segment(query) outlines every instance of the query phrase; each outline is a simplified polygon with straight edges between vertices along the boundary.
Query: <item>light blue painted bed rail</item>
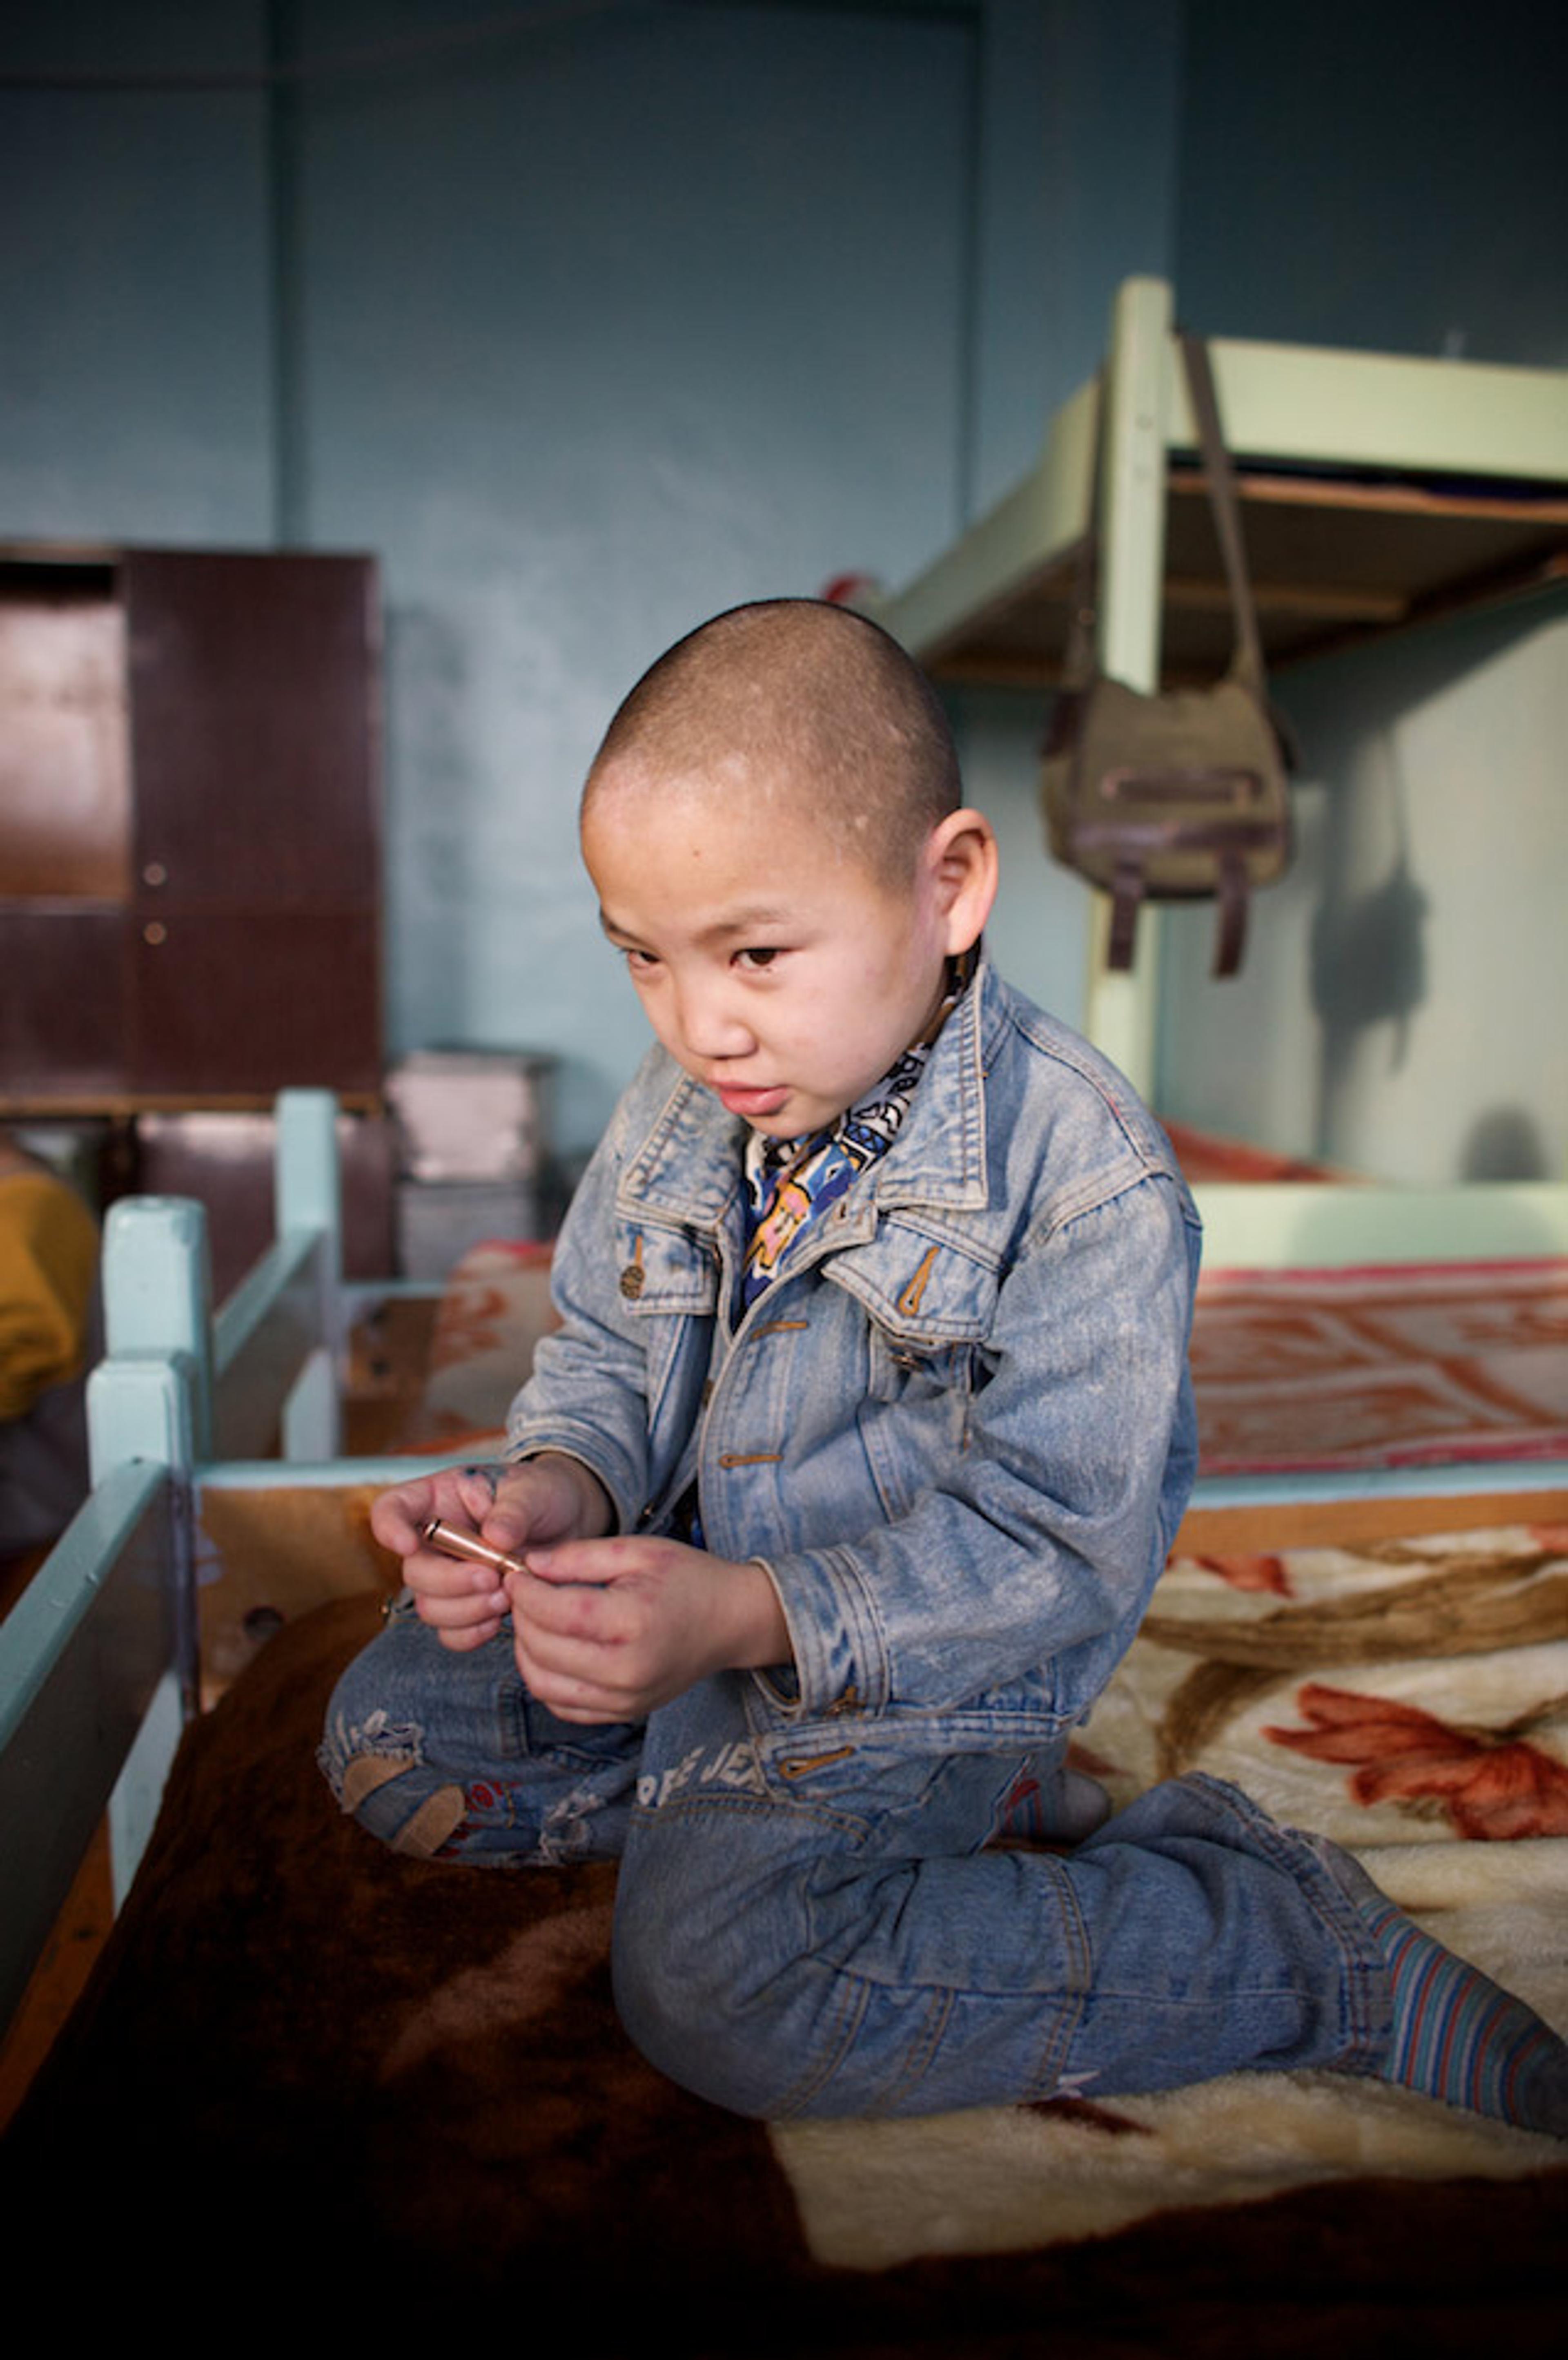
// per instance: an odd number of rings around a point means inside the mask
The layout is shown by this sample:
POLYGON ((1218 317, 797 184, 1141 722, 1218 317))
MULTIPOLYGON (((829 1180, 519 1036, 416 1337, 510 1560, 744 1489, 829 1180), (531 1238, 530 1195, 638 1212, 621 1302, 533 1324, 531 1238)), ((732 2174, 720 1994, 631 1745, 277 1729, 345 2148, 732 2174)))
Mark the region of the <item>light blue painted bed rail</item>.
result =
MULTIPOLYGON (((180 1733, 196 1705, 198 1680, 194 1557, 195 1504, 203 1482, 237 1472, 330 1485, 375 1480, 379 1465, 338 1457, 340 1381, 350 1318, 355 1307, 396 1289, 343 1283, 335 1100, 326 1091, 283 1092, 277 1104, 276 1240, 220 1309, 212 1308, 205 1209, 187 1198, 128 1198, 109 1209, 102 1262, 106 1355, 88 1382, 92 1493, 0 1630, 0 1825, 5 1830, 0 1938, 0 2025, 8 2020, 104 1811, 109 1811, 116 1899, 123 1896, 149 1833, 180 1733)), ((388 1480, 437 1460, 387 1462, 388 1480)))

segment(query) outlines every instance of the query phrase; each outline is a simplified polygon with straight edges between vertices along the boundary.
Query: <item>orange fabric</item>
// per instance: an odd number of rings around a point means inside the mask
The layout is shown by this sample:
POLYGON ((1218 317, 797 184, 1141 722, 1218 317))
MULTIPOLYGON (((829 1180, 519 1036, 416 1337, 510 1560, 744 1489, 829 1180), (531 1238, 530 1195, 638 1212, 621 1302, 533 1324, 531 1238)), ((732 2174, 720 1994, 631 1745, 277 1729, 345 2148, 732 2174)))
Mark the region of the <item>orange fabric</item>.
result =
POLYGON ((98 1263, 99 1236, 91 1215, 73 1192, 49 1172, 27 1170, 0 1175, 0 1417, 9 1420, 24 1416, 43 1392, 82 1373, 87 1355, 90 1308, 98 1263))

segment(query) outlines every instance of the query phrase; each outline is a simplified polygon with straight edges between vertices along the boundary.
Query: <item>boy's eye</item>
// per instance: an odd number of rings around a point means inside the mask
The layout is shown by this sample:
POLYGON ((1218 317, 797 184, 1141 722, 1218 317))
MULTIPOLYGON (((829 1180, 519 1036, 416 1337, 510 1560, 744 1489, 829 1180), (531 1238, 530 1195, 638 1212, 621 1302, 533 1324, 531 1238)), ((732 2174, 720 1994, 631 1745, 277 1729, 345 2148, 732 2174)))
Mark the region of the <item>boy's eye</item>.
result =
POLYGON ((779 948, 770 946, 756 946, 744 949, 735 954, 737 963, 748 970, 757 971, 765 970, 774 963, 779 955, 779 948))
POLYGON ((658 967, 659 962, 654 954, 638 949, 627 947, 624 954, 629 970, 635 975, 650 973, 658 967))

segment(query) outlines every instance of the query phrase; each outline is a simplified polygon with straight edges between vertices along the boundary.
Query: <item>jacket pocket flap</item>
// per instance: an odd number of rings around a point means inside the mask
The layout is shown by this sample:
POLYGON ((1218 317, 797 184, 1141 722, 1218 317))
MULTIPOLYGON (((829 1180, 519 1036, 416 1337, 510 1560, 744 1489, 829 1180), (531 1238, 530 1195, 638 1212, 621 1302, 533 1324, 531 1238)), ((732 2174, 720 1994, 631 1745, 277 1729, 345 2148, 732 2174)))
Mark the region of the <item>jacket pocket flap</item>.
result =
POLYGON ((717 1299, 718 1269, 709 1250, 687 1232, 637 1222, 623 1217, 616 1219, 613 1250, 616 1258, 616 1283, 626 1309, 635 1316, 674 1314, 705 1316, 714 1311, 717 1299))
POLYGON ((825 1261, 822 1273, 854 1295, 889 1338, 914 1350, 964 1343, 981 1343, 991 1334, 995 1322, 998 1285, 997 1272, 952 1243, 912 1226, 887 1220, 865 1246, 847 1248, 825 1261))

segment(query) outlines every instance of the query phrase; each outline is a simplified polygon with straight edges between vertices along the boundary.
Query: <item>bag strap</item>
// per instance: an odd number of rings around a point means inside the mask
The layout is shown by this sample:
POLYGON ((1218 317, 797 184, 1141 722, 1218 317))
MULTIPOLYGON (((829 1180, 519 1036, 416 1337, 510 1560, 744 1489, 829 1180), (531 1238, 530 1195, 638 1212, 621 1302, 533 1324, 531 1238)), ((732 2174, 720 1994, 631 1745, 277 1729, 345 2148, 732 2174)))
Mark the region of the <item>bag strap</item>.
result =
POLYGON ((1094 672, 1094 629, 1096 607, 1098 522, 1103 463, 1105 381, 1103 377, 1097 394, 1098 407, 1086 525, 1077 552, 1061 687, 1063 691, 1081 692, 1088 688, 1094 672))
POLYGON ((1216 980, 1233 977, 1240 968, 1246 936, 1249 884, 1238 849, 1228 847, 1220 855, 1214 959, 1212 973, 1216 980))
POLYGON ((1215 393, 1206 343, 1183 331, 1180 337, 1214 522, 1236 619, 1237 635, 1235 668, 1247 670, 1255 689, 1261 693, 1265 677, 1260 634, 1246 563, 1234 474, 1221 431, 1215 393))
MULTIPOLYGON (((1179 335, 1211 507, 1236 621, 1236 639, 1232 669, 1245 675, 1259 696, 1264 692, 1265 674, 1260 634, 1246 563, 1234 474, 1222 433, 1207 346, 1203 340, 1183 330, 1179 335)), ((1064 655, 1062 687, 1084 689, 1095 672, 1093 635, 1097 595, 1098 519, 1105 440, 1103 410, 1105 388, 1102 380, 1086 530, 1077 553, 1068 639, 1064 655)))
POLYGON ((1113 901, 1110 935, 1107 950, 1107 967, 1114 972, 1129 972, 1132 967, 1138 918, 1144 896, 1145 881, 1141 862, 1133 855, 1126 855, 1116 862, 1112 889, 1113 901))
MULTIPOLYGON (((1245 866, 1237 849, 1226 847, 1219 855, 1214 951, 1212 975, 1216 980, 1231 978, 1239 971, 1245 946, 1248 909, 1248 884, 1245 866)), ((1112 913, 1106 964, 1111 972, 1127 972, 1132 968, 1138 920, 1145 892, 1144 869, 1135 854, 1127 853, 1117 860, 1111 884, 1112 913)))

